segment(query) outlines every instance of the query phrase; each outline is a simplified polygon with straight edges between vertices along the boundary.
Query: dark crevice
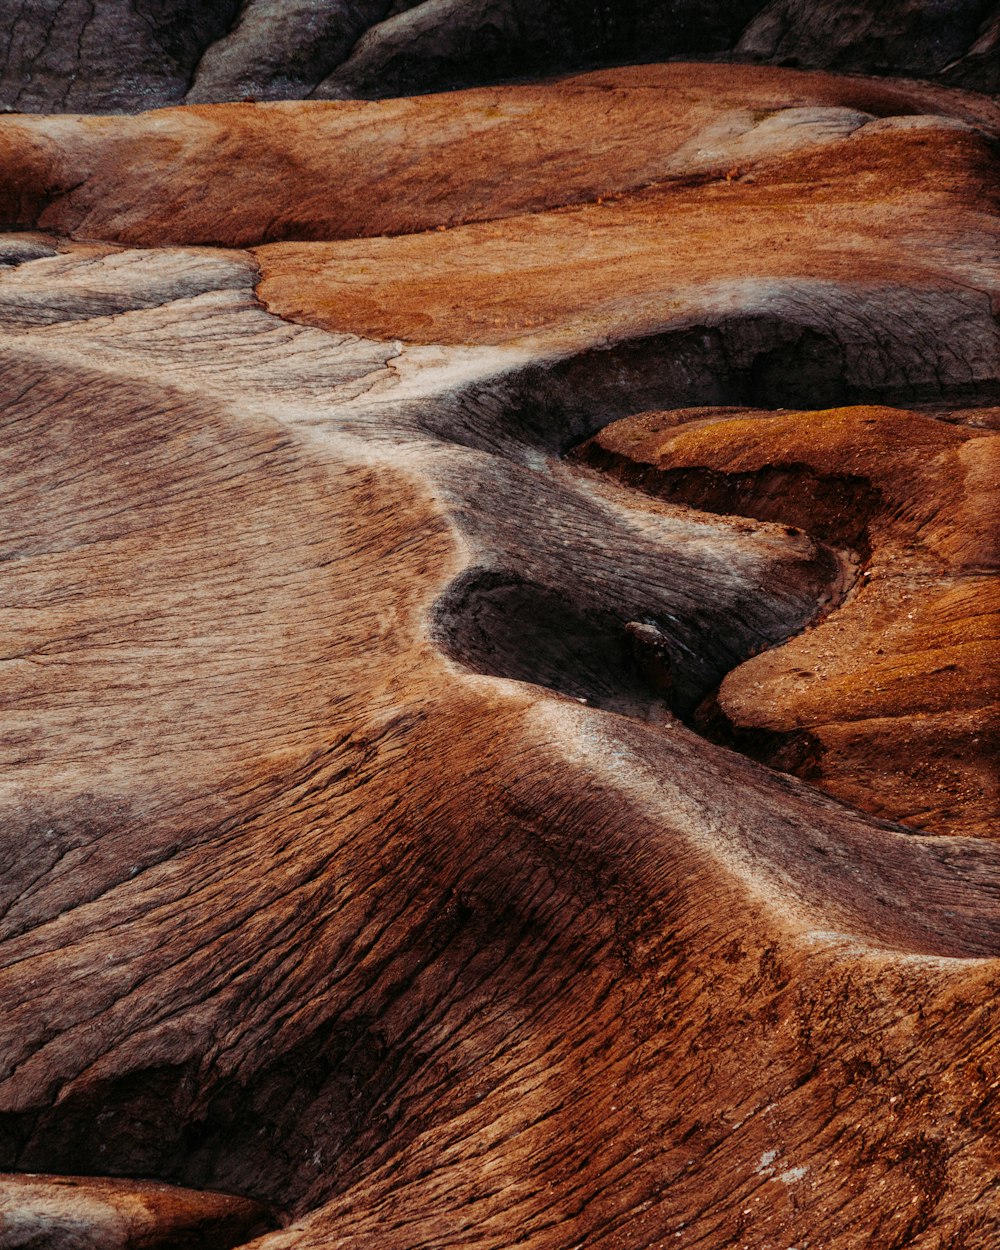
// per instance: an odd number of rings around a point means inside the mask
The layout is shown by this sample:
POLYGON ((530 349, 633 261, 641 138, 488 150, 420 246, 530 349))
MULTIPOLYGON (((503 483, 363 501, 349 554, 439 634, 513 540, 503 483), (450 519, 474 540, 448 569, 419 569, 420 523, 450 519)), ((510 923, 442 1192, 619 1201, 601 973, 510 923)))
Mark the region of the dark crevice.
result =
MULTIPOLYGON (((849 356, 834 337, 773 317, 756 317, 696 327, 575 357, 547 369, 529 368, 505 388, 472 395, 428 415, 438 434, 528 465, 544 479, 551 480, 555 455, 583 464, 646 494, 710 514, 749 518, 786 527, 790 544, 812 539, 812 557, 782 569, 781 584, 758 588, 754 602, 701 588, 696 600, 677 610, 668 590, 688 577, 676 554, 659 550, 644 589, 608 578, 606 568, 591 580, 583 558, 579 574, 554 566, 528 572, 486 562, 463 572, 435 606, 435 631, 441 649, 475 671, 538 685, 591 705, 652 722, 678 718, 708 738, 777 769, 810 779, 818 772, 818 745, 808 733, 749 733, 728 724, 715 699, 724 676, 754 656, 784 643, 829 615, 853 588, 870 555, 869 525, 884 504, 881 493, 858 474, 820 474, 805 464, 768 464, 752 472, 730 473, 703 467, 664 469, 636 464, 587 440, 601 427, 632 412, 692 406, 831 407, 874 397, 852 377, 849 356)), ((887 385, 875 393, 881 403, 898 396, 898 389, 887 385)))
POLYGON ((646 608, 614 603, 614 588, 603 597, 581 577, 577 594, 526 579, 513 572, 482 568, 467 570, 438 602, 435 617, 436 639, 443 650, 475 671, 542 686, 584 703, 654 723, 675 717, 698 729, 697 710, 734 667, 795 635, 829 610, 830 588, 841 581, 841 569, 832 553, 819 546, 809 570, 799 569, 798 593, 775 596, 774 610, 763 620, 746 601, 704 607, 682 619, 651 602, 646 608))
MULTIPOLYGON (((229 0, 224 11, 228 16, 226 27, 215 32, 212 38, 202 43, 193 62, 189 62, 186 72, 186 85, 184 91, 184 98, 192 88, 197 78, 199 70, 207 54, 219 43, 230 36, 237 28, 252 0, 229 0)), ((161 30, 163 17, 153 11, 151 0, 137 0, 137 10, 151 22, 157 41, 167 54, 170 55, 170 44, 176 40, 168 26, 165 31, 161 30)))
POLYGON ((817 409, 869 403, 903 407, 918 404, 970 408, 1000 403, 1000 378, 958 382, 947 378, 909 342, 885 342, 880 362, 873 361, 868 344, 848 340, 835 329, 805 325, 789 316, 755 313, 671 330, 522 369, 428 405, 413 405, 412 423, 435 438, 523 461, 539 453, 562 456, 615 420, 643 411, 726 406, 766 409, 817 409))
POLYGON ((716 692, 707 697, 696 710, 691 723, 693 728, 709 741, 738 752, 777 771, 791 774, 807 782, 815 782, 821 776, 823 748, 818 738, 807 730, 774 731, 758 728, 748 728, 735 725, 720 708, 716 692))
POLYGON ((648 495, 718 515, 735 515, 793 526, 829 544, 850 550, 865 561, 871 554, 869 530, 872 520, 885 506, 881 492, 866 478, 851 474, 821 474, 804 463, 787 462, 763 465, 760 469, 744 472, 733 472, 698 466, 673 468, 642 465, 605 448, 595 441, 584 444, 578 457, 589 466, 611 474, 617 480, 648 495))
MULTIPOLYGON (((603 447, 595 439, 580 447, 577 458, 590 467, 608 473, 622 484, 667 501, 717 515, 740 516, 787 525, 807 533, 839 553, 840 578, 831 580, 828 600, 817 604, 816 624, 839 606, 864 572, 871 554, 870 523, 884 507, 883 495, 868 479, 853 474, 822 474, 801 463, 768 464, 755 471, 730 472, 704 467, 663 468, 640 464, 603 447)), ((822 748, 818 739, 806 730, 776 731, 738 727, 725 715, 717 699, 721 680, 684 719, 704 737, 778 770, 812 782, 820 775, 822 748)), ((780 646, 803 630, 791 629, 786 638, 773 645, 780 646)))
POLYGON ((436 608, 436 638, 444 650, 476 671, 540 685, 586 703, 646 719, 655 718, 656 707, 665 705, 665 700, 649 688, 634 657, 626 621, 607 608, 580 604, 556 589, 522 579, 512 572, 473 568, 456 580, 436 608))

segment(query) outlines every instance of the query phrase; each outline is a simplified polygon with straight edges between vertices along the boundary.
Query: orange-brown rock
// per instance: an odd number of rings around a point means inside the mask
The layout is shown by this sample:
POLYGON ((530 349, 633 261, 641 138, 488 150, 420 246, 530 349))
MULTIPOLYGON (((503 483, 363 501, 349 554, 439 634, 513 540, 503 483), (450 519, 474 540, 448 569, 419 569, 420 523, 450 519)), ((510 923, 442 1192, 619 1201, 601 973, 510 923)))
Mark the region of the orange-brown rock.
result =
POLYGON ((168 1186, 156 1182, 26 1174, 0 1176, 0 1245, 21 1250, 135 1250, 228 1250, 274 1227, 275 1221, 264 1207, 247 1199, 168 1186))
MULTIPOLYGON (((8 331, 4 377, 8 456, 5 717, 7 843, 4 961, 4 1156, 9 1166, 70 1172, 80 1164, 240 1191, 291 1209, 292 1224, 260 1246, 415 1245, 432 1237, 479 1246, 694 1242, 758 1246, 821 1229, 830 1246, 894 1245, 923 1231, 957 1244, 998 1227, 982 1192, 994 1141, 994 949, 1000 864, 987 841, 913 838, 705 742, 646 704, 629 676, 626 623, 648 614, 667 625, 679 675, 710 674, 808 618, 817 597, 809 539, 636 500, 569 474, 405 432, 390 404, 362 440, 356 378, 370 391, 380 368, 348 341, 282 324, 256 307, 233 287, 108 317, 8 331)), ((182 257, 135 259, 147 281, 182 257)))
POLYGON ((609 415, 675 403, 835 403, 853 399, 978 398, 996 391, 1000 342, 996 320, 998 227, 994 103, 928 88, 759 68, 667 66, 608 71, 554 84, 376 104, 233 106, 165 111, 132 119, 8 118, 0 128, 12 172, 1 216, 10 224, 132 245, 257 244, 258 296, 279 316, 329 330, 433 344, 490 344, 512 349, 511 361, 552 360, 633 340, 676 360, 685 335, 684 365, 633 368, 620 357, 609 415), (623 402, 623 374, 648 392, 623 402), (947 346, 958 333, 964 342, 958 355, 947 346))
POLYGON ((932 832, 997 836, 999 821, 995 732, 1000 696, 1000 616, 997 611, 995 502, 1000 481, 1000 436, 893 409, 863 407, 812 413, 714 413, 654 414, 629 419, 606 428, 580 452, 584 459, 653 494, 714 512, 735 513, 797 526, 828 543, 855 553, 858 582, 817 626, 727 674, 713 707, 737 742, 756 743, 759 757, 783 762, 854 805, 932 832))
MULTIPOLYGON (((622 415, 701 404, 821 407, 863 397, 924 399, 942 413, 982 412, 1000 384, 991 199, 997 185, 987 101, 770 71, 687 70, 646 68, 495 94, 496 177, 480 188, 483 94, 388 105, 177 110, 137 118, 5 118, 6 214, 31 231, 0 239, 0 417, 3 423, 0 930, 0 1164, 16 1172, 146 1178, 273 1203, 284 1223, 254 1249, 684 1249, 977 1250, 998 1240, 1000 845, 986 837, 925 836, 709 741, 683 723, 718 686, 834 624, 807 629, 852 581, 851 544, 905 550, 914 576, 937 561, 964 595, 987 554, 975 492, 947 485, 947 469, 987 443, 980 427, 881 412, 859 476, 901 494, 900 517, 871 510, 867 486, 851 497, 849 538, 650 497, 559 454, 622 415), (335 162, 370 129, 365 151, 387 153, 384 174, 352 172, 342 201, 325 199, 335 162), (333 135, 301 177, 288 162, 323 115, 333 135), (926 464, 893 441, 894 420, 923 440, 926 464), (396 239, 351 235, 477 219, 396 239), (260 195, 234 167, 251 153, 261 172, 260 195)), ((828 457, 856 446, 829 417, 828 457)), ((808 414, 786 436, 809 451, 808 414)))
MULTIPOLYGON (((987 97, 928 86, 759 67, 677 65, 626 67, 553 82, 369 103, 295 102, 168 108, 125 118, 8 116, 0 118, 5 179, 0 191, 0 224, 20 229, 37 226, 64 235, 152 247, 174 243, 236 246, 284 240, 324 240, 416 232, 573 204, 665 182, 724 182, 732 200, 748 188, 725 182, 727 173, 749 176, 750 167, 817 149, 824 164, 831 144, 860 130, 860 143, 849 144, 833 158, 844 168, 797 180, 810 204, 828 198, 815 183, 835 180, 834 200, 846 193, 842 176, 875 160, 878 179, 865 196, 874 201, 900 181, 940 204, 956 182, 982 191, 983 159, 969 126, 1000 132, 1000 108, 987 97), (895 141, 916 148, 918 167, 909 169, 910 153, 883 150, 895 141)), ((460 257, 461 236, 446 250, 460 257)))
MULTIPOLYGON (((261 297, 274 312, 329 329, 427 342, 528 343, 533 351, 597 345, 626 334, 652 335, 668 324, 703 324, 708 307, 719 319, 746 305, 775 309, 784 302, 817 310, 851 293, 842 317, 856 324, 847 342, 868 333, 858 326, 877 302, 881 334, 896 337, 896 316, 922 319, 927 340, 914 367, 930 370, 939 357, 932 328, 945 307, 968 298, 967 284, 979 292, 969 325, 974 337, 962 369, 969 380, 996 373, 995 256, 1000 245, 997 169, 988 137, 943 119, 845 119, 846 131, 832 135, 821 109, 816 117, 820 141, 772 156, 765 138, 723 145, 711 163, 697 151, 686 154, 698 173, 693 186, 667 179, 646 190, 594 203, 453 229, 446 248, 429 233, 327 244, 287 243, 256 250, 262 272, 261 297)), ((775 128, 797 130, 799 118, 778 113, 775 128)))

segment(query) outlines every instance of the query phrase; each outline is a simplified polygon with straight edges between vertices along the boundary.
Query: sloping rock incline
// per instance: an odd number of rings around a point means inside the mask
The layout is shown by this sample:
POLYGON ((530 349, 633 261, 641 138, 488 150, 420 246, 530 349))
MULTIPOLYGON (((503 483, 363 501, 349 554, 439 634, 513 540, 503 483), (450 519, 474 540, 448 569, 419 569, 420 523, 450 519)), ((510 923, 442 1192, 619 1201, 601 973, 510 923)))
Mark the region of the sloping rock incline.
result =
MULTIPOLYGON (((870 804, 871 763, 795 692, 787 658, 825 637, 838 724, 849 737, 860 722, 858 640, 880 612, 915 612, 884 631, 894 717, 910 699, 963 742, 978 714, 976 604, 991 560, 981 492, 999 372, 993 106, 977 97, 761 68, 646 67, 545 86, 379 104, 202 106, 128 118, 14 117, 0 122, 6 234, 0 241, 1 557, 0 1166, 13 1173, 119 1178, 126 1206, 145 1180, 200 1191, 192 1210, 231 1193, 277 1211, 254 1250, 727 1248, 820 1245, 830 1250, 977 1250, 1000 1239, 996 1191, 1000 853, 970 779, 919 830, 884 817, 917 812, 908 784, 870 804), (682 467, 759 481, 765 462, 856 477, 842 526, 637 489, 562 454, 621 418, 715 405, 714 413, 642 434, 682 467), (706 739, 697 714, 714 692, 730 726, 825 735, 823 790, 706 739), (357 144, 384 157, 371 179, 345 157, 357 144), (912 649, 926 645, 957 671, 936 676, 912 649), (754 700, 758 672, 775 695, 773 723, 754 700), (484 132, 498 177, 477 186, 484 132), (347 190, 332 201, 324 190, 342 167, 347 190), (264 190, 233 195, 258 168, 264 190)), ((45 1202, 23 1190, 7 1207, 35 1219, 45 1202)), ((622 427, 603 433, 607 455, 625 456, 622 427)), ((105 1202, 81 1235, 109 1226, 105 1202)))

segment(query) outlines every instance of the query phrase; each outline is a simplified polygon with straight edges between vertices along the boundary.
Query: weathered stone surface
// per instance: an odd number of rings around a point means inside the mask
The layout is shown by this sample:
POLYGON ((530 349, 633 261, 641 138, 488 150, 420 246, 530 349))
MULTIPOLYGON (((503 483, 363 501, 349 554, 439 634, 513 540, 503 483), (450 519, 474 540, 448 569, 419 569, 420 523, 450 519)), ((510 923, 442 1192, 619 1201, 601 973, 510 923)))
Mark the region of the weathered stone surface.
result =
MULTIPOLYGON (((814 163, 797 180, 811 201, 827 198, 813 186, 815 171, 830 159, 834 201, 857 195, 846 180, 875 160, 873 195, 891 202, 908 191, 948 197, 963 182, 967 200, 983 216, 990 203, 977 201, 985 158, 972 152, 1000 129, 1000 108, 985 97, 933 88, 757 67, 668 66, 617 69, 557 83, 376 103, 246 105, 157 111, 129 119, 8 117, 0 127, 8 176, 0 191, 0 220, 20 230, 37 224, 62 234, 146 246, 168 243, 231 245, 410 233, 521 214, 652 187, 656 193, 712 186, 778 163, 777 182, 796 184, 794 165, 781 171, 781 159, 797 161, 810 152, 814 163), (909 173, 906 144, 916 149, 919 164, 909 173)), ((727 185, 730 200, 749 187, 727 185)))
POLYGON ((265 1207, 248 1200, 221 1194, 182 1189, 153 1182, 86 1177, 58 1177, 31 1175, 0 1175, 0 1246, 5 1250, 135 1250, 227 1250, 273 1228, 275 1221, 265 1207))
POLYGON ((0 106, 17 111, 37 112, 126 110, 181 101, 203 52, 224 34, 240 9, 239 0, 88 0, 26 0, 0 9, 0 48, 4 49, 0 78, 0 106))
POLYGON ((1000 691, 1000 619, 995 606, 998 551, 994 509, 1000 480, 1000 436, 908 413, 865 407, 818 413, 688 413, 690 424, 677 425, 677 413, 631 418, 603 430, 582 452, 587 460, 658 496, 716 512, 741 514, 798 526, 853 555, 855 585, 817 626, 731 672, 702 716, 729 740, 751 747, 759 757, 784 765, 857 806, 929 831, 997 836, 996 724, 1000 691))
POLYGON ((830 68, 839 71, 897 73, 902 71, 924 78, 944 73, 948 81, 985 91, 1000 89, 1000 61, 996 57, 996 25, 1000 18, 994 0, 947 0, 943 3, 929 3, 925 0, 888 0, 860 5, 851 0, 772 0, 749 23, 736 46, 736 53, 772 63, 830 68))
MULTIPOLYGON (((440 1246, 538 1250, 823 1245, 831 1250, 975 1250, 1000 1238, 995 1192, 1000 849, 989 837, 923 836, 710 742, 683 723, 713 689, 783 655, 848 587, 855 571, 837 536, 651 498, 559 454, 619 417, 692 403, 779 406, 910 394, 952 417, 982 412, 998 382, 993 133, 988 101, 893 85, 741 67, 727 95, 717 70, 622 70, 578 83, 379 105, 201 107, 132 119, 10 118, 3 123, 8 222, 37 232, 0 243, 0 335, 3 434, 2 889, 0 912, 0 1162, 10 1170, 143 1176, 246 1195, 282 1208, 288 1224, 253 1243, 262 1250, 440 1246), (334 207, 323 204, 334 161, 369 134, 363 151, 388 154, 366 200, 360 163, 334 207), (211 170, 234 167, 251 152, 262 175, 221 219, 211 170), (460 134, 497 108, 496 147, 460 134), (423 233, 358 239, 372 220, 423 233), (311 168, 304 136, 331 124, 311 168), (474 185, 491 160, 502 176, 474 185)), ((950 467, 987 438, 980 427, 878 410, 885 446, 921 436, 928 455, 883 462, 865 442, 864 476, 905 493, 932 483, 944 504, 869 524, 890 552, 915 525, 927 559, 979 576, 950 467)), ((749 433, 788 425, 786 445, 818 457, 808 430, 784 415, 747 422, 749 433)), ((828 434, 830 458, 856 445, 828 434)))
POLYGON ((0 13, 0 43, 8 49, 0 73, 0 104, 22 111, 115 111, 175 103, 243 99, 381 97, 461 87, 625 61, 730 56, 797 65, 934 77, 983 91, 997 91, 996 7, 987 0, 895 0, 862 7, 844 0, 772 0, 651 0, 643 5, 630 0, 402 0, 225 0, 27 0, 0 13))

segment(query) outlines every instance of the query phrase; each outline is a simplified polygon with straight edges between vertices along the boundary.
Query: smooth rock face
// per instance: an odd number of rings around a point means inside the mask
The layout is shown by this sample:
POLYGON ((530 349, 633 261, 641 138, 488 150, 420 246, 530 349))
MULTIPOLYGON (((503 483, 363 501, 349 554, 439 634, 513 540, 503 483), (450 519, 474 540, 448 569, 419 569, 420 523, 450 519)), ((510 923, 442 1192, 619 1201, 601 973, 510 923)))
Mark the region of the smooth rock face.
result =
POLYGON ((0 1175, 0 1246, 5 1250, 128 1250, 140 1246, 147 1250, 228 1250, 273 1227, 275 1222, 265 1207, 246 1199, 177 1188, 153 1182, 76 1177, 29 1175, 0 1175))
MULTIPOLYGON (((671 402, 795 404, 859 398, 932 396, 939 388, 995 395, 1000 338, 990 299, 995 298, 998 229, 996 168, 987 138, 949 123, 916 127, 885 118, 796 154, 739 165, 725 157, 691 187, 667 177, 648 188, 579 206, 457 228, 445 249, 429 233, 330 244, 290 243, 255 249, 263 277, 259 294, 271 311, 329 329, 427 342, 522 344, 532 351, 578 350, 629 337, 650 342, 670 326, 690 334, 685 390, 678 385, 671 402), (944 348, 961 322, 968 339, 958 360, 944 348), (885 350, 872 350, 873 336, 885 341, 885 350)), ((646 369, 647 383, 664 376, 646 369)))
POLYGON ((993 174, 985 137, 1000 130, 1000 107, 983 97, 928 87, 752 67, 670 65, 616 69, 549 84, 375 103, 237 105, 159 111, 128 119, 8 117, 0 126, 10 171, 0 190, 0 212, 6 225, 142 246, 170 243, 239 246, 278 241, 317 241, 427 232, 438 227, 517 216, 648 188, 655 193, 699 191, 701 201, 724 183, 729 202, 750 190, 750 179, 776 165, 774 181, 815 201, 858 198, 844 175, 867 173, 877 208, 908 193, 947 196, 955 211, 974 207, 987 230, 993 174), (833 160, 838 179, 816 188, 816 171, 833 160), (806 155, 814 164, 795 173, 806 155))
POLYGON ((4 118, 0 314, 2 872, 0 885, 0 1163, 12 1171, 149 1177, 275 1204, 284 1220, 254 1250, 647 1247, 977 1250, 1000 1239, 995 1189, 1000 849, 988 836, 971 758, 923 831, 880 816, 917 815, 928 779, 873 763, 870 685, 885 678, 893 714, 916 699, 935 776, 971 743, 995 643, 978 625, 990 549, 988 423, 999 383, 994 104, 947 90, 753 67, 649 66, 554 84, 385 103, 202 106, 128 118, 4 118), (692 727, 716 690, 720 715, 763 736, 809 731, 825 742, 818 788, 715 743, 692 727), (615 466, 642 472, 644 438, 681 470, 692 498, 656 497, 563 454, 598 433, 615 466), (830 700, 802 695, 805 662, 829 675, 830 700), (888 611, 894 660, 864 655, 888 611), (657 411, 670 429, 611 421, 657 411))
POLYGON ((404 0, 215 0, 28 0, 0 11, 0 44, 9 50, 0 71, 0 105, 19 111, 117 111, 174 103, 255 99, 383 97, 454 88, 625 61, 728 56, 790 65, 933 77, 981 91, 998 90, 997 13, 987 0, 897 0, 862 6, 843 0, 653 0, 641 5, 632 0, 404 0))
POLYGON ((311 94, 318 83, 345 61, 362 35, 387 15, 387 0, 249 0, 241 6, 238 18, 225 36, 205 50, 186 96, 189 103, 239 99, 249 96, 262 100, 303 98, 311 94))

